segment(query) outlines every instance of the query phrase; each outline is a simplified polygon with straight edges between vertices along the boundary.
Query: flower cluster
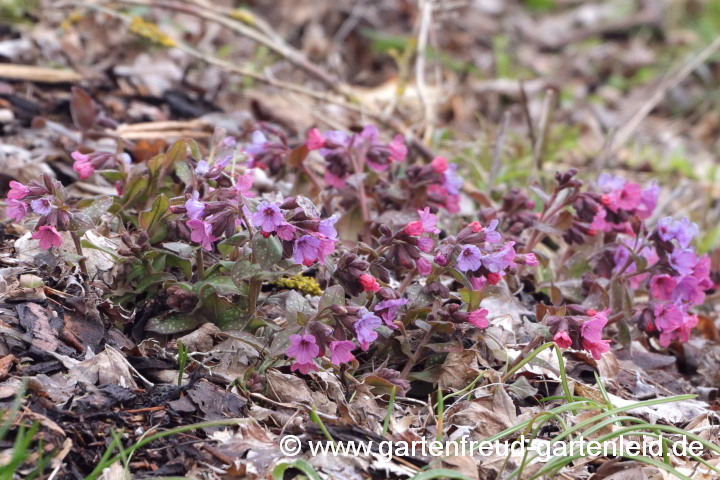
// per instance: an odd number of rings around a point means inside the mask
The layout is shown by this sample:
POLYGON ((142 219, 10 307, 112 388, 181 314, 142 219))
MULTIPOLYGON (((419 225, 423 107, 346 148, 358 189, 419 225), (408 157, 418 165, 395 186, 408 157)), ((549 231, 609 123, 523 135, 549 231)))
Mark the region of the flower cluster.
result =
POLYGON ((607 325, 609 310, 598 312, 589 309, 585 315, 569 316, 550 316, 545 319, 555 343, 561 348, 585 349, 590 352, 595 359, 600 359, 604 353, 608 352, 610 341, 602 339, 603 328, 607 325))
POLYGON ((70 229, 73 213, 65 203, 68 197, 68 193, 59 181, 53 179, 46 174, 43 178, 43 183, 32 181, 27 186, 15 181, 10 182, 11 189, 7 195, 7 215, 17 222, 21 222, 32 213, 39 217, 35 225, 32 238, 38 240, 41 248, 48 249, 54 246, 59 248, 63 243, 63 238, 58 232, 70 229))

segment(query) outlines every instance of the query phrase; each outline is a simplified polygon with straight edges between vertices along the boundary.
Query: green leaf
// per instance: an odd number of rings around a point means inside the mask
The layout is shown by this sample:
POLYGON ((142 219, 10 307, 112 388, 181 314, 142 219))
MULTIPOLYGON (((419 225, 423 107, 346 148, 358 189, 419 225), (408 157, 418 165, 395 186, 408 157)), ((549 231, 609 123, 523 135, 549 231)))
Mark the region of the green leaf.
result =
POLYGON ((97 172, 110 182, 114 184, 116 182, 125 180, 125 174, 121 172, 114 170, 99 170, 97 172))
POLYGON ((184 139, 180 139, 175 142, 170 146, 166 152, 166 161, 165 165, 166 169, 175 163, 186 159, 187 155, 187 144, 184 139))
POLYGON ((311 312, 308 301, 301 294, 294 290, 290 290, 286 297, 285 304, 288 320, 296 323, 298 319, 298 314, 301 314, 306 311, 311 312))
POLYGON ((263 269, 268 270, 282 258, 283 252, 283 248, 281 242, 277 237, 273 236, 266 238, 261 235, 255 235, 252 240, 253 252, 258 262, 263 269))
POLYGON ((244 281, 260 273, 261 269, 260 265, 251 262, 247 260, 237 260, 234 265, 231 272, 231 277, 236 286, 237 285, 244 284, 244 281))
POLYGON ((150 232, 154 226, 167 211, 169 207, 169 198, 164 194, 160 194, 154 199, 151 209, 139 213, 138 220, 139 224, 145 231, 150 232))
POLYGON ((151 176, 155 177, 161 169, 166 163, 167 159, 166 155, 161 153, 149 159, 147 163, 149 172, 150 172, 151 176))
POLYGON ((298 334, 302 329, 302 327, 298 325, 289 325, 275 335, 270 346, 270 352, 271 356, 276 357, 284 354, 290 344, 289 337, 294 334, 298 334))
POLYGON ((110 196, 101 196, 93 201, 91 205, 83 210, 90 218, 94 223, 99 222, 101 216, 108 211, 113 204, 114 198, 110 196))
POLYGON ((174 163, 175 172, 178 177, 181 181, 187 185, 192 184, 192 174, 188 164, 186 161, 180 161, 174 163))
POLYGON ((208 285, 214 288, 217 293, 223 295, 239 295, 246 296, 248 293, 248 289, 247 284, 243 282, 239 285, 235 284, 230 276, 222 275, 218 275, 195 283, 194 288, 195 293, 198 295, 203 288, 208 285))
POLYGON ((141 176, 139 177, 135 177, 131 180, 125 190, 125 194, 123 197, 123 205, 129 206, 139 198, 146 190, 148 186, 149 180, 147 176, 141 176))
POLYGON ((215 323, 221 330, 236 329, 243 329, 246 325, 249 319, 249 313, 246 308, 242 308, 237 306, 233 306, 219 314, 218 318, 216 318, 215 323))
POLYGON ((165 262, 166 267, 177 268, 183 272, 185 278, 189 280, 192 276, 192 264, 190 260, 173 254, 166 254, 165 257, 166 257, 165 262))
POLYGON ((333 305, 338 305, 345 306, 345 292, 342 286, 338 285, 335 285, 330 287, 326 288, 322 296, 319 301, 318 307, 318 311, 320 312, 329 307, 333 305))
POLYGON ((289 463, 279 463, 273 470, 272 477, 273 475, 273 480, 283 480, 285 472, 289 468, 300 470, 305 476, 311 480, 321 480, 320 476, 308 462, 304 460, 299 459, 289 463))
POLYGON ((135 288, 135 293, 140 293, 152 286, 169 280, 175 280, 175 277, 169 273, 162 272, 159 272, 147 275, 140 279, 135 288))
POLYGON ((81 237, 86 231, 93 229, 95 225, 89 215, 82 211, 73 212, 69 226, 69 230, 75 232, 81 237))
POLYGON ((231 237, 225 239, 217 244, 218 251, 224 255, 230 255, 237 246, 243 245, 248 241, 249 237, 247 231, 243 231, 235 234, 231 237))
POLYGON ((166 249, 184 258, 189 258, 193 256, 198 247, 190 245, 184 242, 164 242, 161 246, 166 249))
POLYGON ((166 316, 157 316, 148 320, 145 327, 146 331, 169 335, 193 329, 202 323, 201 318, 196 315, 190 314, 171 314, 166 316))

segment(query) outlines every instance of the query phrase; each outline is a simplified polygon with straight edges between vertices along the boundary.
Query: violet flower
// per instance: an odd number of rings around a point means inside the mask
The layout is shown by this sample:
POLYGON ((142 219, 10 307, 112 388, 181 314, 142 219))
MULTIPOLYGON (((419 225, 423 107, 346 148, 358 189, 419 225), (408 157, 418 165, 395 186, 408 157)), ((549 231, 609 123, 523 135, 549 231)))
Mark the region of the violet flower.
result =
POLYGON ((208 251, 212 250, 212 243, 219 239, 212 234, 212 226, 209 222, 197 219, 193 219, 186 222, 187 227, 191 229, 191 241, 201 244, 204 249, 208 251))
POLYGON ((311 334, 297 335, 299 334, 294 334, 289 337, 291 344, 286 351, 287 357, 294 357, 297 363, 302 364, 310 363, 312 359, 318 356, 321 348, 317 345, 315 337, 311 334))
POLYGON ((476 270, 482 266, 482 255, 480 250, 475 245, 464 245, 458 255, 456 263, 458 270, 463 271, 463 272, 476 270))
POLYGON ((279 207, 273 203, 264 200, 258 204, 256 211, 252 218, 253 224, 260 228, 262 228, 263 232, 268 233, 273 232, 281 224, 285 223, 285 219, 279 207))
POLYGON ((356 333, 356 337, 363 351, 367 351, 370 344, 377 339, 378 335, 374 330, 382 324, 382 320, 371 312, 367 312, 355 322, 354 327, 356 333))

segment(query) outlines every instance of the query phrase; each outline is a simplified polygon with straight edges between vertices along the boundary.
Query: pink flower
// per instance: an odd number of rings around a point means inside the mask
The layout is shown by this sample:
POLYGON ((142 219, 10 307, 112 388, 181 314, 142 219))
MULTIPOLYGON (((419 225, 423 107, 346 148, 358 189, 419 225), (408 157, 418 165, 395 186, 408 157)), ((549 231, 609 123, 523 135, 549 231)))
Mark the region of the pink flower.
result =
POLYGON ((19 200, 25 198, 31 191, 24 185, 16 181, 10 181, 9 185, 11 188, 6 197, 9 199, 19 200))
POLYGON ((683 318, 679 327, 671 331, 661 333, 659 340, 660 346, 667 347, 673 340, 677 340, 683 343, 688 341, 692 330, 696 326, 698 322, 697 316, 693 315, 685 315, 683 318))
POLYGON ((656 184, 652 183, 642 191, 640 203, 636 210, 636 215, 642 220, 649 218, 656 206, 659 192, 659 188, 656 184))
POLYGON ((650 282, 650 288, 653 298, 659 300, 669 300, 673 297, 673 292, 676 286, 676 280, 669 275, 664 274, 662 275, 658 275, 653 277, 650 282))
POLYGON ((570 348, 572 344, 572 341, 567 331, 559 331, 554 335, 553 340, 558 347, 563 348, 570 348))
POLYGON ((473 289, 473 290, 478 291, 483 289, 487 282, 487 279, 484 277, 470 277, 470 283, 473 289))
POLYGON ((419 216, 422 223, 423 231, 429 233, 433 233, 437 234, 441 232, 436 226, 436 215, 430 213, 429 207, 425 207, 424 210, 418 210, 417 212, 419 216))
POLYGON ((199 219, 194 219, 186 222, 186 224, 191 230, 191 239, 193 242, 200 243, 205 250, 212 250, 212 243, 219 239, 212 234, 212 227, 210 223, 199 219))
POLYGON ((252 187, 253 181, 254 179, 252 175, 246 174, 238 177, 234 186, 237 191, 246 196, 250 196, 248 194, 252 187))
POLYGON ((403 136, 398 134, 394 138, 388 145, 390 152, 390 162, 400 162, 404 160, 407 153, 407 147, 405 146, 403 136))
POLYGON ((308 133, 307 147, 309 151, 317 150, 324 147, 325 143, 325 138, 317 128, 311 128, 308 133))
POLYGON ((595 343, 584 340, 583 345, 584 349, 590 351, 594 359, 598 360, 602 358, 602 355, 610 350, 610 340, 601 340, 595 343))
POLYGON ((331 363, 338 366, 342 363, 348 363, 355 359, 351 352, 356 348, 355 344, 351 341, 344 340, 342 341, 333 341, 330 343, 331 357, 331 363))
POLYGON ((502 275, 498 273, 489 273, 487 276, 487 281, 492 285, 497 285, 502 279, 502 275))
POLYGON ((655 323, 658 329, 662 332, 668 332, 681 327, 683 323, 683 314, 673 303, 662 303, 654 306, 655 323))
POLYGON ((421 257, 416 260, 416 266, 417 270, 420 275, 425 276, 429 275, 432 271, 432 266, 430 262, 423 257, 421 257))
POLYGON ((525 265, 532 266, 537 266, 539 263, 534 253, 530 253, 526 254, 521 257, 525 265))
POLYGON ((276 233, 279 238, 286 241, 293 241, 296 229, 294 226, 288 223, 284 223, 276 227, 276 233))
POLYGON ((37 231, 33 233, 32 238, 39 240, 40 247, 46 250, 50 249, 51 246, 60 247, 63 243, 63 239, 54 226, 46 225, 42 225, 37 231))
POLYGON ((71 152, 71 157, 75 160, 73 166, 73 170, 76 171, 81 179, 86 179, 90 177, 95 170, 95 168, 92 163, 89 156, 81 153, 79 151, 71 152))
POLYGON ((319 355, 320 349, 314 336, 310 334, 298 335, 299 334, 294 334, 289 337, 291 344, 286 351, 287 357, 294 357, 298 364, 307 364, 312 362, 312 359, 319 355))
POLYGON ((404 227, 404 231, 407 235, 414 236, 418 236, 424 233, 423 225, 421 221, 413 221, 404 227))
POLYGON ((294 362, 291 366, 291 371, 293 372, 298 371, 303 374, 306 375, 312 371, 319 371, 318 367, 312 362, 304 363, 294 362))
POLYGON ((26 203, 16 199, 9 199, 7 209, 7 215, 15 221, 18 222, 22 221, 28 214, 28 207, 26 203))
POLYGON ((476 221, 472 221, 468 226, 471 228, 473 233, 478 233, 482 231, 483 229, 483 227, 480 222, 476 221))
POLYGON ((622 189, 618 193, 618 191, 613 192, 616 207, 628 211, 633 210, 639 206, 642 196, 642 188, 640 184, 633 182, 626 182, 622 189))
POLYGON ((481 328, 486 328, 489 326, 489 322, 487 318, 488 313, 489 313, 487 309, 481 308, 471 312, 468 317, 468 322, 476 327, 481 328))
POLYGON ((324 173, 324 180, 326 184, 339 189, 344 187, 346 184, 345 179, 341 177, 334 174, 326 169, 324 173))
POLYGON ((363 287, 364 291, 375 292, 379 291, 381 288, 376 279, 372 276, 368 274, 364 274, 359 277, 359 280, 363 287))
POLYGON ((595 344, 602 340, 602 330, 609 320, 600 312, 594 315, 591 319, 584 322, 581 326, 581 335, 583 339, 595 344))
POLYGON ((449 168, 449 164, 448 160, 443 157, 436 157, 432 160, 431 165, 432 169, 437 173, 441 174, 445 172, 449 168))

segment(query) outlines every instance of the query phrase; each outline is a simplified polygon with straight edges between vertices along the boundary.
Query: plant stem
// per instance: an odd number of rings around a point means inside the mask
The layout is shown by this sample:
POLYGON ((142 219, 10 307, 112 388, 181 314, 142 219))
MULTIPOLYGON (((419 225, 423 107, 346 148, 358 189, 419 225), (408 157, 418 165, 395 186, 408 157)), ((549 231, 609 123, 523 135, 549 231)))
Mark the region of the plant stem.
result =
POLYGON ((204 277, 205 272, 204 265, 204 261, 203 257, 202 248, 198 248, 196 251, 197 279, 200 280, 204 277))
POLYGON ((248 310, 253 316, 257 309, 257 302, 262 284, 262 280, 261 280, 256 277, 252 277, 249 281, 248 302, 248 310))
POLYGON ((414 269, 411 271, 407 273, 409 274, 406 275, 398 289, 398 292, 401 296, 412 281, 416 275, 417 271, 418 270, 414 269))
POLYGON ((84 257, 81 241, 76 232, 71 232, 71 237, 74 243, 76 250, 77 254, 82 257, 78 263, 81 271, 85 277, 89 277, 86 261, 84 257))
POLYGON ((432 335, 432 328, 427 331, 421 340, 416 350, 411 358, 407 362, 403 369, 401 374, 401 378, 406 379, 410 371, 417 361, 419 357, 421 351, 423 347, 430 339, 432 335))

